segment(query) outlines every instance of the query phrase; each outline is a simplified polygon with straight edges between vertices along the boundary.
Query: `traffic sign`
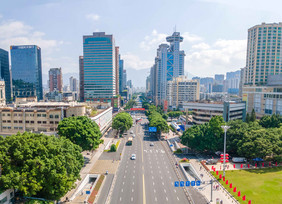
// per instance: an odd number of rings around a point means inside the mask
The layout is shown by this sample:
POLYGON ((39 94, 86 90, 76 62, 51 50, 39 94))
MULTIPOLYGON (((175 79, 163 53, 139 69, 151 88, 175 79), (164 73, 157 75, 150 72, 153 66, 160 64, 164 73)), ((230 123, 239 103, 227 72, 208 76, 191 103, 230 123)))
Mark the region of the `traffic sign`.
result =
POLYGON ((195 181, 191 181, 191 186, 195 186, 195 181))
POLYGON ((180 181, 180 187, 184 187, 184 181, 180 181))
POLYGON ((86 191, 86 194, 90 194, 90 191, 86 191))
POLYGON ((179 181, 175 181, 174 185, 175 187, 179 187, 179 181))
POLYGON ((149 127, 149 132, 157 132, 157 127, 149 127))
POLYGON ((173 147, 173 144, 170 144, 170 147, 173 147))
POLYGON ((190 186, 190 181, 186 181, 186 187, 189 186, 190 186))
POLYGON ((199 181, 196 181, 196 186, 200 186, 201 185, 201 181, 197 180, 199 181))

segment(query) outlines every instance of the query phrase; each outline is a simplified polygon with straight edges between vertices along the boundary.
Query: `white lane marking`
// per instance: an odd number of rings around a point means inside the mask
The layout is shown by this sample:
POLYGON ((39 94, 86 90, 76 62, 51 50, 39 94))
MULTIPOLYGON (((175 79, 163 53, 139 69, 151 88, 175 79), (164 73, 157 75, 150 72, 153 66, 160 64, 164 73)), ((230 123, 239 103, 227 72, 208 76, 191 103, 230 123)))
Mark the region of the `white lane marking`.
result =
POLYGON ((126 182, 123 182, 123 186, 124 184, 126 182))
POLYGON ((166 197, 167 202, 168 200, 168 198, 166 197))
POLYGON ((157 197, 155 197, 155 201, 157 202, 157 197))
POLYGON ((127 173, 127 170, 125 170, 125 173, 127 173))
POLYGON ((121 192, 123 192, 123 189, 121 189, 121 192))
POLYGON ((154 188, 154 193, 156 193, 156 190, 154 188))
POLYGON ((153 175, 152 178, 153 179, 154 179, 153 175))
POLYGON ((133 184, 134 186, 134 181, 133 184))
POLYGON ((179 200, 179 198, 177 197, 178 202, 179 200))
POLYGON ((168 173, 170 172, 168 171, 167 171, 168 173))
POLYGON ((135 164, 134 167, 135 169, 135 164))
POLYGON ((158 172, 161 173, 161 171, 158 172))
POLYGON ((120 202, 122 198, 120 196, 120 202))
POLYGON ((136 176, 133 176, 133 180, 135 177, 136 176))
POLYGON ((165 194, 166 192, 166 190, 164 189, 165 194))
POLYGON ((161 178, 162 179, 163 179, 162 175, 161 178))
POLYGON ((134 192, 134 189, 132 189, 132 192, 134 192))
POLYGON ((156 150, 156 153, 158 153, 158 150, 156 150))
POLYGON ((171 176, 169 176, 169 179, 171 179, 171 176))
POLYGON ((168 168, 167 165, 166 168, 168 168))
POLYGON ((125 174, 124 177, 125 178, 126 178, 125 174))
POLYGON ((135 173, 135 170, 133 170, 133 173, 135 173))
POLYGON ((164 185, 164 182, 162 182, 162 185, 164 185))
POLYGON ((149 167, 152 168, 152 166, 149 167))
POLYGON ((153 171, 151 170, 152 175, 153 173, 153 171))
POLYGON ((126 169, 128 166, 129 165, 126 165, 126 169))
POLYGON ((133 201, 133 197, 131 197, 131 203, 133 201))
POLYGON ((153 184, 154 185, 155 185, 154 181, 153 184))
POLYGON ((176 192, 176 190, 174 189, 175 194, 176 192))

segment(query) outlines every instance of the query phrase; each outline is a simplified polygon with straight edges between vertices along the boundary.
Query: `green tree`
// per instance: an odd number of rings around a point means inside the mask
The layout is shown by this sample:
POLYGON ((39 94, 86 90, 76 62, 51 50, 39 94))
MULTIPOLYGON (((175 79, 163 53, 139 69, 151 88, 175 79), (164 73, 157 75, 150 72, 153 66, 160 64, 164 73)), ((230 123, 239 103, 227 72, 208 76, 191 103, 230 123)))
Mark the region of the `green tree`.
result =
POLYGON ((250 121, 250 116, 248 112, 246 115, 246 122, 249 123, 250 121))
POLYGON ((256 116, 255 111, 253 108, 252 110, 250 118, 251 123, 252 122, 256 121, 256 116))
POLYGON ((182 114, 183 116, 183 112, 179 111, 170 111, 172 112, 168 112, 167 114, 171 119, 172 121, 172 118, 179 118, 182 114))
POLYGON ((161 117, 155 117, 151 119, 149 123, 149 126, 152 127, 157 127, 157 130, 159 133, 164 132, 166 133, 169 132, 169 127, 166 121, 161 117))
POLYGON ((266 115, 261 118, 259 122, 260 125, 265 128, 271 128, 280 127, 282 124, 282 116, 280 115, 278 115, 274 114, 270 116, 266 115))
POLYGON ((112 144, 110 148, 110 152, 116 152, 117 148, 115 144, 112 144))
POLYGON ((168 115, 167 114, 163 114, 162 117, 163 119, 167 120, 168 119, 168 115))
POLYGON ((74 183, 80 176, 80 171, 84 163, 83 157, 80 152, 82 151, 80 147, 64 137, 60 138, 39 134, 25 132, 25 133, 6 137, 5 139, 0 139, 0 162, 2 165, 2 175, 0 178, 0 191, 10 188, 16 189, 24 196, 28 196, 39 197, 52 200, 58 200, 74 187, 74 183))
POLYGON ((132 100, 129 100, 124 109, 126 110, 132 108, 137 105, 137 102, 135 100, 131 99, 132 100))
POLYGON ((130 129, 133 124, 133 120, 129 113, 123 112, 119 113, 114 117, 112 124, 112 128, 118 130, 119 133, 123 133, 125 131, 130 129))
POLYGON ((103 141, 99 138, 101 138, 101 133, 98 125, 89 118, 85 116, 80 116, 76 117, 72 117, 64 118, 63 120, 59 122, 58 129, 58 133, 60 137, 65 137, 69 139, 75 144, 79 145, 83 150, 93 150, 97 148, 103 141))

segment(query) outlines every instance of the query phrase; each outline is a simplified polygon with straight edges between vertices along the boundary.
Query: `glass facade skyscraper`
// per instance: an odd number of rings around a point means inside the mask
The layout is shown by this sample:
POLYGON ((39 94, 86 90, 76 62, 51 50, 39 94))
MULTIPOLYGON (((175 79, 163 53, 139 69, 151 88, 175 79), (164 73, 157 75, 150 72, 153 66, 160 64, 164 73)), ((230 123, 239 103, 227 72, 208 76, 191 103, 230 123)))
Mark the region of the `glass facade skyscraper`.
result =
POLYGON ((42 73, 41 52, 41 48, 35 45, 23 45, 21 46, 11 46, 10 48, 11 54, 12 74, 13 90, 13 94, 14 98, 19 97, 28 97, 37 96, 38 101, 43 99, 42 78, 42 73))
POLYGON ((124 60, 121 59, 120 54, 119 56, 119 92, 122 93, 122 91, 127 87, 124 87, 123 82, 123 76, 124 64, 124 60))
POLYGON ((5 93, 6 101, 10 101, 11 99, 12 94, 11 93, 11 79, 9 65, 9 58, 8 51, 1 49, 0 50, 0 81, 1 79, 5 81, 5 93))
POLYGON ((106 35, 105 32, 95 32, 91 35, 83 36, 83 57, 84 67, 83 65, 84 73, 84 101, 99 100, 103 100, 103 102, 111 102, 111 100, 116 94, 116 71, 115 44, 114 39, 112 35, 106 35))

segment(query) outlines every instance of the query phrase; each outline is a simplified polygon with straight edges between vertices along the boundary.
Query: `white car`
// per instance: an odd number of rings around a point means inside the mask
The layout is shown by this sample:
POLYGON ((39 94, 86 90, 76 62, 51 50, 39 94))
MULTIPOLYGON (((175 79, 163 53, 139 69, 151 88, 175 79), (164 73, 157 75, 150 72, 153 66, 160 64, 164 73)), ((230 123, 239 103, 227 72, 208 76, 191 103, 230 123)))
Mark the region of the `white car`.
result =
POLYGON ((136 160, 136 154, 132 154, 131 156, 131 160, 136 160))
POLYGON ((135 138, 135 134, 133 134, 132 137, 135 138))
POLYGON ((132 135, 134 133, 132 129, 130 132, 132 135))

